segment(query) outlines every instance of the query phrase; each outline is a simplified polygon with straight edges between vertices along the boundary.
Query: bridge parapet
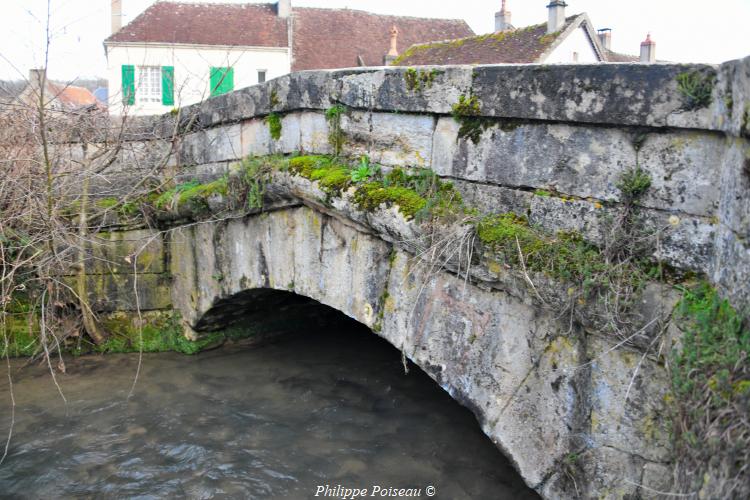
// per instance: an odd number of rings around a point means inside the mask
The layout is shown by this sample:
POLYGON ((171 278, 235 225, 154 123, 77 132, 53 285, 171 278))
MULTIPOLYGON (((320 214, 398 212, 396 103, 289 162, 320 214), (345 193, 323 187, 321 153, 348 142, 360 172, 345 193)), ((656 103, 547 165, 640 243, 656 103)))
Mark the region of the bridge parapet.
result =
POLYGON ((136 128, 152 137, 178 130, 184 130, 171 160, 179 179, 209 178, 227 174, 230 165, 248 155, 308 153, 331 153, 332 124, 336 128, 344 155, 368 155, 371 161, 382 165, 430 168, 444 178, 453 180, 466 199, 484 211, 527 213, 530 221, 550 231, 576 231, 598 245, 607 235, 599 221, 622 201, 617 181, 625 170, 638 166, 651 175, 652 187, 638 203, 645 211, 648 226, 665 232, 657 255, 671 266, 708 274, 739 307, 750 306, 750 246, 750 142, 750 58, 717 66, 660 64, 656 65, 613 64, 588 66, 507 65, 468 67, 379 68, 295 73, 186 108, 178 115, 141 120, 136 128), (324 114, 338 104, 346 110, 334 125, 324 114), (278 116, 281 135, 272 138, 267 116, 278 116))

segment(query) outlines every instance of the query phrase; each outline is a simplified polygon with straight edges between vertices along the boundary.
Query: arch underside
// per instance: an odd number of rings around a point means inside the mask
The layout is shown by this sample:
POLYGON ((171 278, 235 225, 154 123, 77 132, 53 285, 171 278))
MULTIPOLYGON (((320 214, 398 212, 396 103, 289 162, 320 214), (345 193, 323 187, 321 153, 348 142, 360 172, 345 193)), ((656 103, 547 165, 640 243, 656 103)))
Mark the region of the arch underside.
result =
MULTIPOLYGON (((610 467, 614 476, 638 484, 646 460, 634 461, 627 449, 644 445, 636 429, 614 429, 621 424, 604 414, 595 435, 591 430, 592 413, 608 402, 596 400, 604 393, 608 399, 621 397, 628 383, 603 376, 622 361, 616 358, 600 360, 594 369, 582 369, 594 351, 606 351, 609 346, 591 338, 582 346, 576 331, 549 314, 507 293, 480 288, 452 274, 414 265, 414 257, 371 234, 363 233, 351 225, 307 207, 297 207, 244 219, 197 225, 176 230, 169 245, 173 261, 173 302, 196 331, 207 331, 249 318, 267 318, 269 314, 304 317, 319 302, 369 327, 401 351, 442 386, 456 400, 472 409, 484 431, 512 462, 528 485, 548 497, 563 497, 572 492, 560 469, 564 459, 572 452, 580 452, 583 461, 610 467)), ((638 391, 649 391, 647 386, 631 390, 630 398, 638 404, 638 391)))

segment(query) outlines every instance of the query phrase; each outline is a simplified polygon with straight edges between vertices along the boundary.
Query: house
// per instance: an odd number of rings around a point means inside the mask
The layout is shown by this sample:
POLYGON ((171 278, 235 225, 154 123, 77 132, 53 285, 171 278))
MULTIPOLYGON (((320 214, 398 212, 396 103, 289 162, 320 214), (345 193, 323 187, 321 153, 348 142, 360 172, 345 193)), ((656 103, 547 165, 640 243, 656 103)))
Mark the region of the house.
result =
POLYGON ((495 14, 495 32, 488 34, 413 45, 393 61, 392 65, 405 66, 466 64, 581 63, 616 62, 655 62, 655 43, 648 37, 641 46, 641 57, 616 53, 611 50, 611 30, 607 28, 597 31, 586 13, 566 17, 565 10, 567 4, 561 0, 551 0, 548 6, 548 22, 517 29, 511 23, 511 14, 507 7, 507 1, 503 0, 501 10, 495 14))
POLYGON ((417 43, 438 39, 467 37, 474 34, 465 21, 380 15, 352 9, 292 8, 290 0, 281 0, 274 4, 221 4, 162 1, 155 3, 124 27, 120 26, 122 0, 112 0, 112 34, 104 43, 108 62, 109 106, 111 114, 157 114, 286 74, 292 71, 383 65, 393 41, 392 31, 397 34, 395 53, 417 43))
POLYGON ((48 79, 44 69, 32 69, 29 73, 28 81, 23 89, 11 100, 14 104, 31 108, 36 108, 40 105, 39 98, 43 95, 43 102, 46 109, 54 111, 67 112, 75 112, 92 109, 100 110, 104 108, 104 104, 99 101, 89 89, 83 87, 54 82, 48 79))

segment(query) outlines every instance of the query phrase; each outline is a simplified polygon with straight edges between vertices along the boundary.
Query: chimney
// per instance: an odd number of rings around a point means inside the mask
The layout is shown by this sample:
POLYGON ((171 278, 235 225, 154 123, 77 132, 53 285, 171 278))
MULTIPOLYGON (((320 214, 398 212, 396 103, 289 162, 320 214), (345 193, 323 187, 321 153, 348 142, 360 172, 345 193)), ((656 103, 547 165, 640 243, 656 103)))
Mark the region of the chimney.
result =
POLYGON ((288 18, 291 14, 291 0, 278 0, 277 5, 277 13, 278 17, 283 18, 288 18))
POLYGON ((398 37, 399 32, 395 24, 390 31, 390 49, 388 53, 384 57, 384 66, 390 65, 399 55, 397 47, 398 37))
POLYGON ((548 19, 547 34, 557 33, 565 23, 565 8, 567 5, 564 0, 551 0, 549 5, 547 6, 548 10, 548 19))
POLYGON ((640 49, 640 63, 652 63, 656 62, 655 49, 655 42, 651 39, 650 32, 645 39, 641 44, 640 49))
POLYGON ((612 34, 612 30, 609 28, 598 29, 598 37, 602 46, 607 50, 611 50, 612 34))
POLYGON ((46 70, 43 68, 39 69, 30 69, 29 72, 29 78, 28 76, 29 84, 35 89, 41 89, 42 85, 46 80, 46 70))
POLYGON ((511 20, 511 12, 507 10, 506 5, 506 0, 502 0, 502 6, 500 11, 495 14, 495 32, 499 32, 507 30, 512 29, 511 20))
POLYGON ((111 33, 114 34, 118 32, 122 27, 122 0, 111 0, 111 33))

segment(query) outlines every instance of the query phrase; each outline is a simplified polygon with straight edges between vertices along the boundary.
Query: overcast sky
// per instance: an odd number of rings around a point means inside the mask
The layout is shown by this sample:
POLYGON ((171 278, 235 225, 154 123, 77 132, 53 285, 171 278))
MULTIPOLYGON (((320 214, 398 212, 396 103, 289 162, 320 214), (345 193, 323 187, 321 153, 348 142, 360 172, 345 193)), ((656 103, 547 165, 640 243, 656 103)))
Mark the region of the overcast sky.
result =
MULTIPOLYGON (((750 34, 747 26, 750 21, 750 0, 568 0, 568 13, 588 12, 596 28, 613 28, 613 50, 637 55, 641 42, 649 31, 657 44, 657 57, 664 61, 717 63, 750 55, 750 34)), ((52 40, 48 67, 50 78, 70 80, 80 77, 104 76, 106 64, 102 42, 110 33, 110 0, 51 0, 52 40)), ((31 67, 43 67, 47 0, 2 0, 0 8, 0 79, 17 79, 26 74, 31 67)), ((310 6, 336 8, 346 7, 387 14, 465 19, 477 34, 493 31, 494 26, 494 12, 499 10, 501 0, 292 0, 293 6, 310 6)), ((507 0, 516 27, 545 22, 547 0, 507 0)), ((157 0, 123 0, 125 24, 157 0)), ((248 3, 240 0, 222 0, 226 3, 248 3)))

